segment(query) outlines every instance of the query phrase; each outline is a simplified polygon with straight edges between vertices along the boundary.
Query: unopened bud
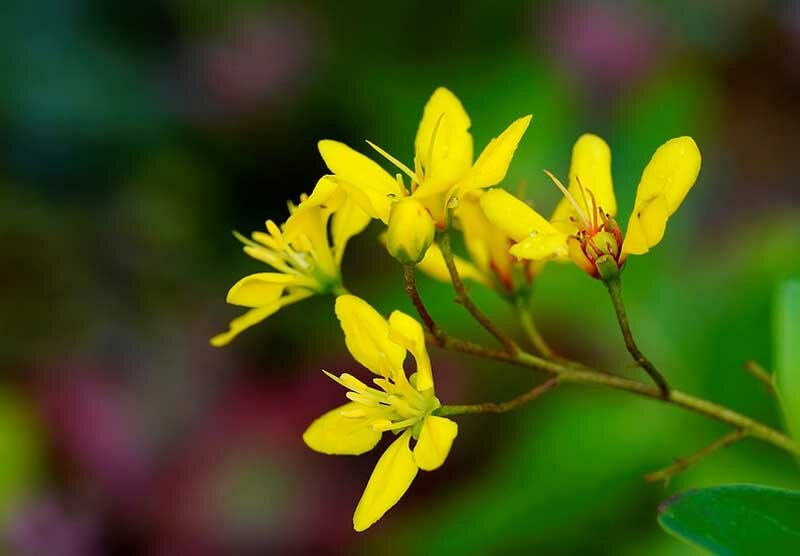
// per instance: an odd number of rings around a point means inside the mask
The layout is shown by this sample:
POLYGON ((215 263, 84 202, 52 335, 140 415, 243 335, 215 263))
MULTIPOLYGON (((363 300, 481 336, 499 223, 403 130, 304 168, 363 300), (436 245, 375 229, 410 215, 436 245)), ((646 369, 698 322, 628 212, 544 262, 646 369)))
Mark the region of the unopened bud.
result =
POLYGON ((417 200, 410 198, 405 198, 393 204, 389 219, 386 241, 388 251, 395 259, 404 264, 415 264, 421 261, 425 255, 434 238, 435 232, 435 224, 429 213, 417 200))

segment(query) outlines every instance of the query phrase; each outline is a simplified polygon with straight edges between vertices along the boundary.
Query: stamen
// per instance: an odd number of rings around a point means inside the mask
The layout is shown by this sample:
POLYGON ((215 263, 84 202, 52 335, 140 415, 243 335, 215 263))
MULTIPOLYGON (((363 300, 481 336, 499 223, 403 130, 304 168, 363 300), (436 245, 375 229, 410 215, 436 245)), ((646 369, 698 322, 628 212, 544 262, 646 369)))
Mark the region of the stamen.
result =
POLYGON ((251 235, 253 240, 266 247, 273 250, 278 251, 282 250, 281 246, 276 242, 272 236, 265 232, 259 231, 254 231, 251 235))
POLYGON ((261 246, 254 241, 244 236, 236 230, 233 230, 232 233, 235 238, 247 246, 255 248, 260 248, 261 246))
POLYGON ((560 181, 560 180, 547 170, 544 170, 546 174, 561 191, 573 207, 580 218, 586 227, 590 227, 591 225, 585 212, 581 208, 574 197, 560 181))
POLYGON ((576 181, 579 190, 581 194, 585 209, 586 209, 587 213, 589 212, 589 207, 586 195, 586 191, 589 190, 583 186, 579 176, 576 175, 576 181))
POLYGON ((592 191, 588 189, 586 190, 590 197, 592 202, 592 217, 593 229, 596 230, 598 229, 598 209, 596 199, 592 191))
POLYGON ((365 395, 350 391, 346 393, 346 397, 350 400, 357 403, 371 407, 376 407, 381 404, 379 401, 365 395))
POLYGON ((413 172, 404 164, 384 150, 380 147, 368 140, 366 140, 367 144, 370 146, 404 173, 412 180, 414 180, 415 176, 413 172))
POLYGON ((282 257, 274 251, 268 249, 262 246, 254 247, 247 245, 244 248, 244 252, 249 256, 268 265, 281 272, 286 274, 301 275, 302 273, 288 265, 283 257, 282 257))

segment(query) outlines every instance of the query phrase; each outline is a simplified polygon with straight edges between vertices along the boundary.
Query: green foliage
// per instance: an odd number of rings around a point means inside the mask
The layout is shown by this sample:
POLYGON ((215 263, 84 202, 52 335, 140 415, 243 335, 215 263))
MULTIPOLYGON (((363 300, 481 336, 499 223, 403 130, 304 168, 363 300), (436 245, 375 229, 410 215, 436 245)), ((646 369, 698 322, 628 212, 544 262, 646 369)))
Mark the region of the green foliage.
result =
POLYGON ((777 389, 779 394, 787 425, 791 433, 796 439, 800 439, 800 280, 791 280, 784 283, 779 289, 775 304, 774 346, 775 354, 775 376, 777 389))
POLYGON ((688 491, 672 498, 662 506, 659 522, 664 529, 680 539, 719 555, 782 554, 800 554, 800 492, 755 485, 729 485, 688 491))

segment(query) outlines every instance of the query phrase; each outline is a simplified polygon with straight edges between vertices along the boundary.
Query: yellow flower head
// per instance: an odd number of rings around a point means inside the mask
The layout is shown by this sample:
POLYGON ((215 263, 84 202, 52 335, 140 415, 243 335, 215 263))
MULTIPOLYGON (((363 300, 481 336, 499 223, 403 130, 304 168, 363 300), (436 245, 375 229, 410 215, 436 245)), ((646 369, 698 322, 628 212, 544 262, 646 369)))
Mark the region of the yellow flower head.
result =
POLYGON ((370 219, 330 177, 322 177, 310 196, 302 195, 300 205, 289 204, 290 218, 280 227, 271 220, 266 221, 266 232, 252 232, 251 239, 235 234, 244 244, 245 253, 273 268, 275 272, 262 272, 247 276, 236 283, 228 292, 227 303, 250 308, 245 314, 231 321, 229 330, 213 337, 210 344, 218 347, 226 345, 241 332, 269 317, 283 307, 319 293, 332 293, 341 289, 340 265, 348 240, 364 229, 370 219))
POLYGON ((336 455, 357 455, 365 453, 375 447, 384 432, 390 431, 398 436, 379 459, 353 516, 353 522, 356 532, 367 529, 395 505, 410 486, 419 469, 430 471, 440 467, 445 461, 457 432, 457 424, 451 420, 431 414, 442 405, 435 396, 430 361, 425 347, 423 329, 415 319, 399 311, 393 312, 387 321, 361 298, 350 295, 337 297, 336 312, 344 332, 347 347, 356 360, 379 377, 372 379, 376 387, 369 386, 346 372, 338 377, 326 372, 334 380, 349 390, 346 395, 350 402, 326 413, 311 424, 303 435, 304 442, 315 451, 336 455), (416 361, 416 372, 407 379, 403 366, 408 351, 416 361), (413 438, 415 442, 413 450, 410 445, 413 438))
POLYGON ((400 170, 394 177, 369 158, 340 142, 325 140, 319 142, 319 150, 326 164, 337 180, 370 216, 389 224, 392 204, 406 197, 412 197, 424 207, 440 229, 444 227, 448 202, 455 196, 466 191, 496 185, 503 180, 518 144, 532 117, 526 116, 515 121, 504 131, 490 142, 477 159, 473 162, 473 141, 469 129, 472 124, 461 103, 448 89, 440 87, 433 94, 425 107, 415 140, 415 154, 413 170, 371 142, 370 146, 400 170), (409 187, 405 186, 403 174, 410 180, 409 187))
POLYGON ((700 151, 691 137, 673 138, 657 149, 644 171, 638 187, 635 203, 624 240, 619 227, 614 219, 617 210, 611 176, 611 154, 608 145, 599 137, 587 133, 578 139, 573 150, 568 189, 551 173, 547 174, 565 194, 549 221, 518 199, 503 190, 491 190, 481 198, 481 205, 490 221, 507 232, 518 243, 511 247, 510 253, 518 258, 539 261, 570 258, 592 276, 599 277, 598 260, 613 261, 618 269, 622 267, 628 255, 643 254, 662 240, 668 219, 678 208, 695 182, 701 165, 700 151))

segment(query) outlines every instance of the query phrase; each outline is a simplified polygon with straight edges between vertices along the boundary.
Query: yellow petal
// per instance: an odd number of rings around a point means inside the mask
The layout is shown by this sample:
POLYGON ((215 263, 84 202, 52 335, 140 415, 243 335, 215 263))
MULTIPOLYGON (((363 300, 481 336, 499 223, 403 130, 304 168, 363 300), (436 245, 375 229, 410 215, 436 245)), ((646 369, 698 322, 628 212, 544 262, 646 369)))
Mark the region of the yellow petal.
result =
POLYGON ((308 290, 300 290, 282 297, 274 302, 264 306, 251 309, 243 315, 234 319, 230 322, 228 331, 214 336, 210 341, 211 345, 215 347, 221 347, 226 345, 244 330, 257 324, 273 314, 285 306, 313 295, 313 292, 308 290))
POLYGON ((471 122, 461 103, 453 93, 444 87, 440 87, 432 95, 425 107, 415 140, 415 151, 417 160, 424 170, 424 183, 420 189, 424 195, 452 186, 456 181, 465 175, 472 165, 473 149, 472 137, 469 132, 471 122))
POLYGON ((301 251, 310 250, 313 255, 317 270, 331 278, 337 277, 339 273, 328 238, 328 220, 331 212, 321 206, 310 206, 301 210, 296 210, 285 223, 283 235, 286 241, 301 251), (298 241, 302 242, 298 248, 298 241))
POLYGON ((635 207, 643 205, 659 195, 664 195, 667 202, 668 216, 672 215, 680 205, 695 182, 701 166, 701 157, 698 147, 691 137, 685 136, 671 139, 657 149, 644 171, 637 190, 635 207))
POLYGON ((568 256, 568 248, 567 241, 569 236, 559 232, 551 234, 537 234, 510 247, 510 252, 514 257, 525 260, 544 261, 568 256))
POLYGON ((461 228, 465 245, 469 253, 471 261, 477 266, 484 275, 490 276, 494 273, 505 285, 512 282, 512 265, 514 261, 509 254, 510 238, 505 232, 491 222, 486 216, 480 204, 480 197, 485 194, 483 190, 475 190, 460 197, 455 216, 461 228))
POLYGON ((499 184, 505 178, 507 171, 517 147, 531 120, 531 116, 529 115, 515 121, 497 137, 492 139, 476 161, 468 176, 458 187, 459 191, 463 191, 475 188, 484 188, 499 184))
POLYGON ((347 295, 337 297, 335 309, 345 335, 345 340, 349 351, 356 360, 371 371, 386 378, 392 378, 398 371, 402 372, 403 363, 406 353, 404 348, 390 340, 388 322, 366 302, 355 296, 347 295))
MULTIPOLYGON (((611 171, 611 153, 610 149, 604 140, 594 134, 584 134, 578 140, 573 147, 569 179, 569 191, 585 211, 591 218, 592 212, 592 204, 590 196, 581 192, 581 186, 593 194, 598 207, 612 216, 616 216, 617 206, 613 186, 611 171)), ((566 198, 562 198, 556 208, 551 220, 560 229, 568 234, 574 232, 575 226, 569 220, 570 216, 575 216, 573 207, 566 198)))
POLYGON ((327 175, 318 180, 311 194, 303 201, 298 205, 297 210, 302 210, 314 206, 321 206, 332 212, 337 210, 347 197, 345 190, 339 185, 333 176, 327 175))
POLYGON ((670 140, 657 149, 644 171, 637 192, 633 212, 629 221, 623 252, 627 254, 640 254, 645 253, 662 239, 666 222, 681 204, 696 180, 701 166, 701 157, 698 147, 692 138, 684 136, 670 140))
POLYGON ((424 332, 422 327, 418 321, 401 311, 394 311, 389 318, 389 331, 390 339, 410 351, 416 360, 416 390, 425 391, 434 387, 430 358, 426 350, 424 332))
POLYGON ((331 225, 331 233, 334 257, 337 267, 340 266, 344 253, 346 245, 350 238, 362 232, 370 222, 371 217, 348 195, 341 205, 332 216, 331 225))
MULTIPOLYGON (((417 269, 437 280, 445 282, 450 282, 451 280, 449 272, 441 251, 436 244, 432 244, 421 262, 417 264, 417 269)), ((469 262, 460 257, 456 256, 454 258, 460 277, 465 280, 471 280, 482 284, 488 287, 493 286, 487 278, 479 269, 469 262)))
POLYGON ((630 218, 623 246, 623 253, 637 255, 646 253, 650 248, 660 242, 663 237, 669 214, 668 205, 666 197, 662 195, 653 199, 648 203, 638 208, 630 218))
POLYGON ((382 436, 381 432, 373 430, 370 420, 363 418, 344 417, 341 413, 364 408, 361 404, 350 402, 334 409, 326 413, 314 421, 303 434, 303 440, 312 450, 331 455, 359 455, 367 452, 375 446, 382 436))
POLYGON ((458 427, 456 423, 443 417, 430 415, 424 419, 417 443, 413 451, 415 462, 420 468, 426 471, 432 471, 441 466, 447 458, 453 442, 458 432, 458 427))
POLYGON ((298 286, 313 287, 316 283, 309 278, 278 273, 269 272, 254 274, 244 277, 230 288, 226 300, 229 304, 251 308, 264 306, 277 301, 281 296, 286 288, 290 286, 298 286))
POLYGON ((343 186, 370 216, 387 222, 391 203, 395 199, 405 194, 396 180, 378 164, 369 158, 340 142, 329 140, 323 140, 318 143, 319 150, 327 166, 335 175, 339 184, 343 186))
POLYGON ((482 195, 480 203, 487 218, 495 225, 516 241, 523 241, 534 235, 540 234, 546 236, 562 234, 546 219, 525 203, 504 190, 500 189, 494 189, 482 195))
POLYGON ((413 455, 409 447, 410 431, 406 431, 391 444, 378 461, 355 511, 353 518, 354 529, 359 532, 366 530, 379 519, 392 507, 397 503, 410 486, 418 471, 413 455))

